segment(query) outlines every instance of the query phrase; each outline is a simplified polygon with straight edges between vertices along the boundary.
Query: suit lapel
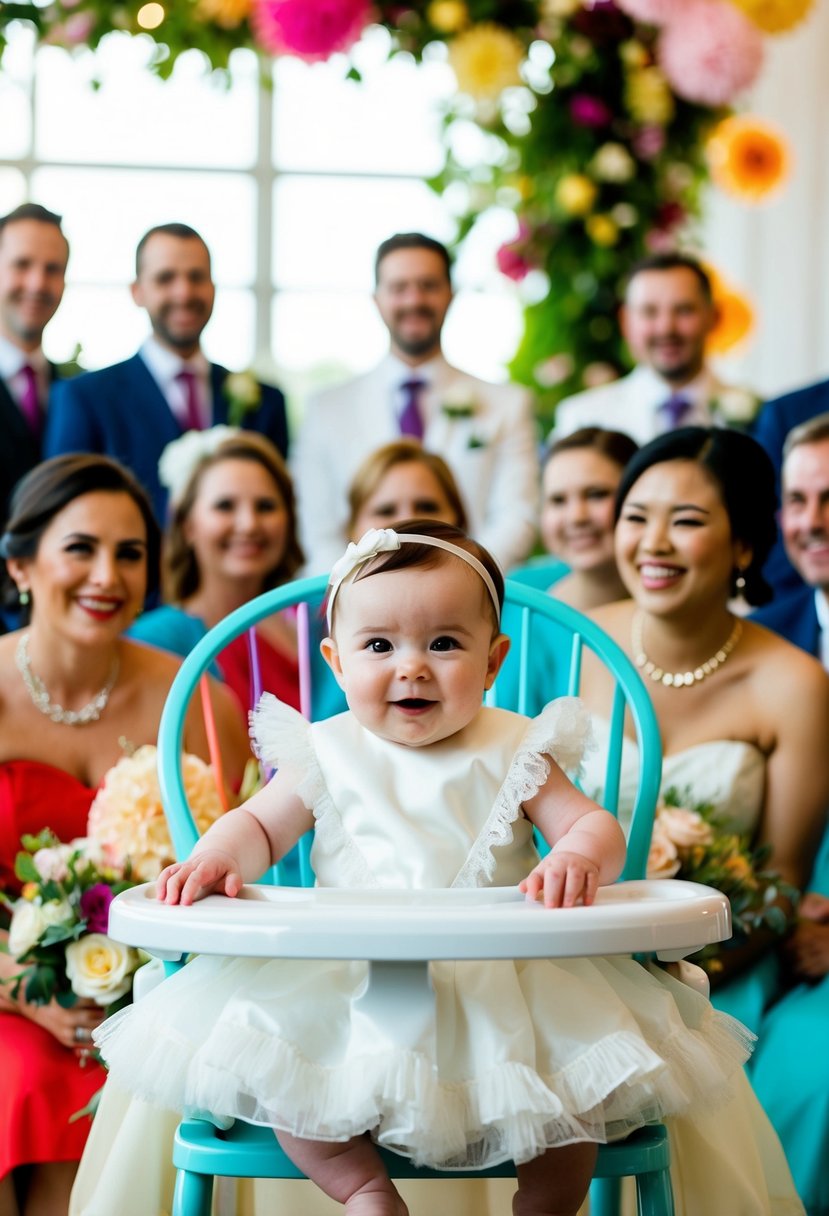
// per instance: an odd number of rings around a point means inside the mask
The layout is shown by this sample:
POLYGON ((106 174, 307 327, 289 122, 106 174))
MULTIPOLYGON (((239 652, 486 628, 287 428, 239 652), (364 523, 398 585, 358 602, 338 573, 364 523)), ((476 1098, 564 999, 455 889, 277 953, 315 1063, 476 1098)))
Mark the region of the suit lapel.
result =
POLYGON ((222 390, 224 381, 229 373, 227 369, 220 365, 210 364, 210 379, 212 402, 212 425, 223 425, 227 423, 228 411, 228 402, 222 390))
POLYGON ((18 406, 14 400, 4 380, 0 377, 0 432, 8 449, 18 454, 21 471, 29 470, 40 458, 39 446, 34 438, 18 406))

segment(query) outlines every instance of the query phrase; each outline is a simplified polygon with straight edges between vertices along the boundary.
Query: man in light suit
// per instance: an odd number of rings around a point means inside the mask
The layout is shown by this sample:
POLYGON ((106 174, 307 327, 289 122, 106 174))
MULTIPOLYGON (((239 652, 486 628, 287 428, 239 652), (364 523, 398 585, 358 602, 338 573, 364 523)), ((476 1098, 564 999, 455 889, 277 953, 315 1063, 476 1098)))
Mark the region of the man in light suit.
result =
POLYGON ((521 561, 530 550, 535 535, 538 492, 538 476, 535 429, 527 393, 518 386, 489 384, 448 365, 441 351, 441 331, 452 297, 449 253, 442 244, 417 232, 392 236, 379 247, 375 265, 375 302, 390 337, 390 351, 380 364, 363 376, 309 398, 298 440, 295 467, 303 545, 312 571, 326 570, 341 553, 346 535, 348 486, 361 461, 376 448, 405 434, 421 439, 425 447, 444 456, 453 472, 466 506, 472 535, 492 552, 505 569, 521 561))
POLYGON ((208 248, 196 230, 182 224, 166 224, 148 230, 136 250, 136 278, 131 288, 134 303, 146 310, 153 330, 136 355, 125 361, 54 385, 45 440, 45 455, 74 451, 100 452, 115 457, 131 468, 150 493, 159 522, 165 523, 167 493, 158 479, 158 460, 165 446, 185 431, 229 422, 265 434, 286 455, 288 438, 284 399, 278 388, 246 381, 243 395, 234 401, 230 392, 238 382, 223 366, 209 363, 200 348, 201 335, 212 314, 215 293, 208 248))
POLYGON ((17 481, 40 460, 45 407, 55 369, 42 352, 42 338, 45 327, 54 315, 62 299, 69 249, 61 227, 61 217, 36 204, 26 203, 0 219, 0 437, 0 532, 7 518, 11 495, 17 481))
POLYGON ((747 390, 723 384, 705 362, 705 343, 717 320, 710 279, 698 261, 685 254, 673 252, 652 255, 635 264, 628 277, 618 322, 636 366, 627 376, 562 400, 556 410, 554 435, 557 439, 588 425, 626 432, 641 445, 676 426, 748 423, 758 408, 757 398, 747 390))
POLYGON ((800 579, 800 585, 754 613, 753 618, 819 659, 829 670, 829 413, 823 413, 789 432, 783 449, 781 531, 787 557, 800 579))

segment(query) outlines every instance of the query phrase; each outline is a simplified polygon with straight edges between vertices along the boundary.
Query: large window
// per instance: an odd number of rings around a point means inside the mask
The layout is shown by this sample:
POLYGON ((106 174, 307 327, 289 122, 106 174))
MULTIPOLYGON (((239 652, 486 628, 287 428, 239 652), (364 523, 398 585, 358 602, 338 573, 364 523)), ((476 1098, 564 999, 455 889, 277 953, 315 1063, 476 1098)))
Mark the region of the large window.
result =
MULTIPOLYGON (((403 58, 388 62, 386 32, 372 29, 357 51, 362 83, 346 80, 342 62, 308 65, 289 59, 277 64, 273 88, 259 88, 259 64, 249 51, 234 54, 230 89, 204 75, 199 53, 182 57, 171 81, 161 82, 146 69, 151 47, 142 40, 110 35, 95 55, 44 48, 35 55, 32 32, 22 25, 13 35, 0 80, 0 211, 29 198, 62 213, 72 248, 67 295, 45 338, 49 355, 67 359, 79 343, 84 366, 98 367, 133 353, 146 331, 146 319, 129 295, 136 241, 152 224, 179 219, 200 230, 211 249, 218 292, 214 317, 204 337, 208 355, 237 369, 254 363, 262 373, 286 384, 297 401, 310 385, 369 367, 385 349, 385 334, 371 303, 373 252, 392 231, 419 229, 449 240, 455 232, 448 201, 438 198, 421 179, 440 168, 440 105, 453 89, 453 76, 439 57, 419 67, 403 58)), ((487 378, 501 378, 520 334, 520 310, 513 291, 494 269, 493 249, 514 230, 510 214, 493 213, 467 244, 456 274, 458 296, 447 323, 445 348, 451 360, 487 378)))

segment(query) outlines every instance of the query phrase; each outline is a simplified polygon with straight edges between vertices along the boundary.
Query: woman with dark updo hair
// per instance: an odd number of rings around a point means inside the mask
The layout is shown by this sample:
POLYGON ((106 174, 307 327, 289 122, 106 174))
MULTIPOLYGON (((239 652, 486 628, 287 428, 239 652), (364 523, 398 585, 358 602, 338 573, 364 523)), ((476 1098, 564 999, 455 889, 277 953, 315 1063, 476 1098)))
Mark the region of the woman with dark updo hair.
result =
MULTIPOLYGON (((116 462, 98 455, 65 455, 42 463, 18 484, 0 549, 5 562, 6 599, 19 609, 26 627, 0 638, 0 892, 14 900, 21 892, 13 867, 21 836, 49 828, 64 842, 85 835, 89 806, 107 770, 121 758, 124 738, 136 746, 155 742, 161 711, 179 662, 122 637, 158 578, 159 535, 147 498, 133 476, 116 462)), ((35 1004, 0 983, 0 1210, 4 1216, 60 1216, 67 1211, 72 1182, 89 1128, 89 1119, 70 1120, 103 1084, 103 1072, 88 1056, 92 1029, 102 1020, 103 1010, 87 999, 65 1008, 55 1002, 35 1004)), ((230 779, 239 781, 249 751, 235 711, 224 690, 217 688, 215 701, 230 779)), ((206 735, 199 715, 189 717, 186 729, 186 748, 208 760, 206 735)), ((0 955, 0 980, 11 981, 22 968, 7 952, 0 955)))
MULTIPOLYGON (((733 615, 730 605, 738 592, 752 606, 768 601, 771 594, 761 570, 776 533, 774 474, 768 457, 753 439, 734 430, 685 427, 662 435, 641 449, 626 468, 617 496, 616 558, 631 599, 597 609, 593 618, 625 649, 641 673, 659 719, 664 753, 663 789, 674 788, 684 802, 713 804, 726 826, 771 849, 765 865, 798 889, 806 882, 829 802, 829 768, 822 761, 829 728, 829 679, 817 661, 756 623, 733 615)), ((713 977, 714 1001, 756 1031, 764 1008, 778 993, 776 937, 764 930, 722 952, 722 970, 713 977)), ((593 708, 606 714, 606 692, 601 673, 590 670, 586 690, 593 708)))

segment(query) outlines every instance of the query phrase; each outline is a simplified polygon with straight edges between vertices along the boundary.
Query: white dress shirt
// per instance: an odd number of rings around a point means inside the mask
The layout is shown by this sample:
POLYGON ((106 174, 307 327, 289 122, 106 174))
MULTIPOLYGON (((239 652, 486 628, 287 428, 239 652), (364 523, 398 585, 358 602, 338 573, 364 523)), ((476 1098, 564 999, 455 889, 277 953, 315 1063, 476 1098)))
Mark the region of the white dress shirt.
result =
POLYGON ((829 603, 823 590, 819 588, 815 592, 815 606, 820 631, 819 640, 819 658, 825 669, 829 672, 829 603))
POLYGON ((48 363, 41 347, 31 352, 26 352, 0 334, 0 378, 5 381, 16 404, 22 408, 21 404, 28 380, 22 374, 23 367, 27 365, 33 367, 38 391, 38 397, 42 407, 48 398, 49 380, 49 372, 48 363))
POLYGON ((178 423, 185 429, 188 423, 188 413, 185 387, 176 377, 183 371, 194 372, 198 406, 203 428, 210 427, 212 420, 212 396, 210 382, 210 364, 200 350, 185 360, 161 345, 154 337, 149 336, 139 349, 139 356, 143 359, 178 423))

